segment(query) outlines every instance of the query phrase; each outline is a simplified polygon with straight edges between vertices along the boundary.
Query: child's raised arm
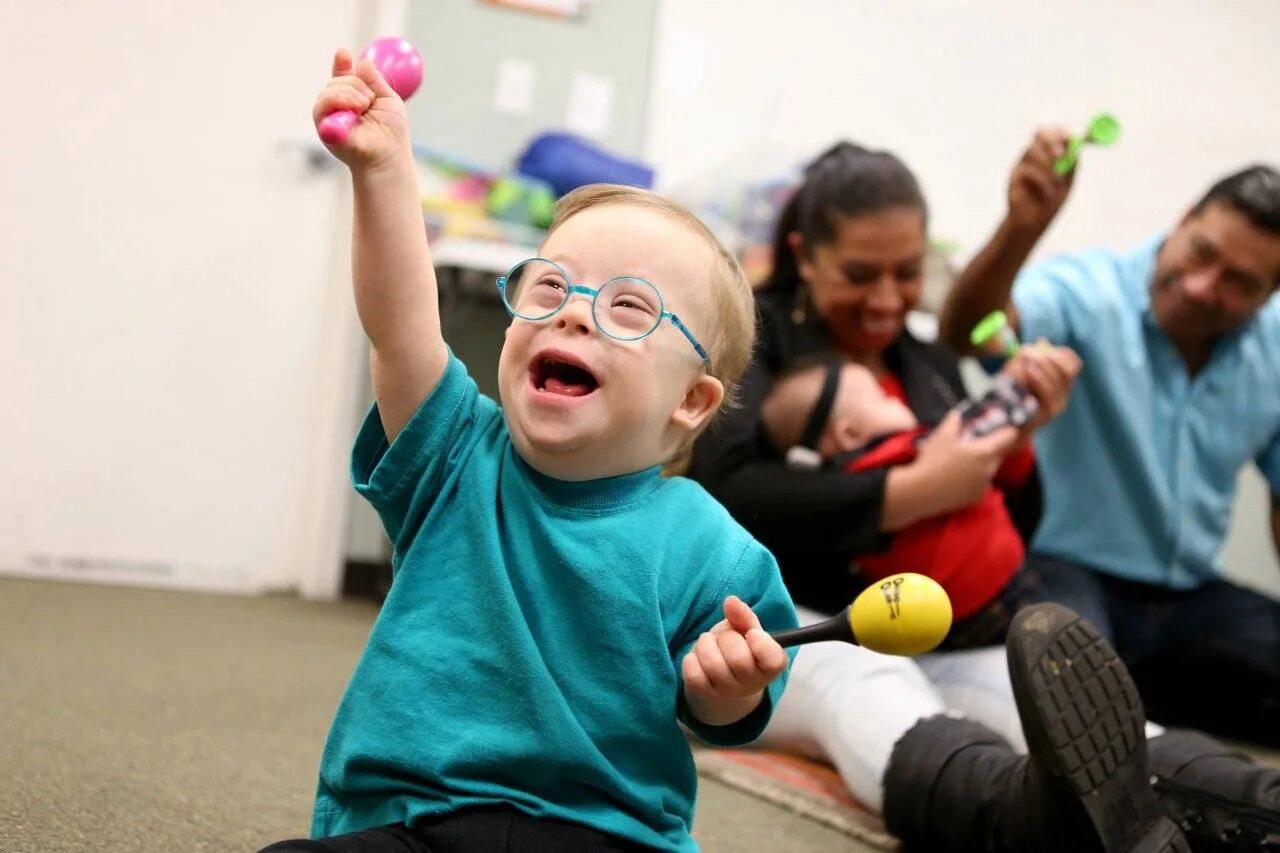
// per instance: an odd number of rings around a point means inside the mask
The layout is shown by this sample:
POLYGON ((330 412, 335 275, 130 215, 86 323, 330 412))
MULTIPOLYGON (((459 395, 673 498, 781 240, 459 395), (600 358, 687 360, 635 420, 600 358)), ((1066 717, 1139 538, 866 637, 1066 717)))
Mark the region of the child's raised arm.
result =
POLYGON ((427 243, 404 103, 367 58, 354 65, 349 52, 340 49, 334 57, 332 78, 316 100, 312 116, 317 123, 334 110, 351 109, 360 117, 344 141, 328 147, 351 171, 354 192, 353 271, 356 306, 361 323, 372 344, 371 373, 382 424, 389 441, 393 439, 441 379, 448 360, 441 330, 436 280, 427 243))

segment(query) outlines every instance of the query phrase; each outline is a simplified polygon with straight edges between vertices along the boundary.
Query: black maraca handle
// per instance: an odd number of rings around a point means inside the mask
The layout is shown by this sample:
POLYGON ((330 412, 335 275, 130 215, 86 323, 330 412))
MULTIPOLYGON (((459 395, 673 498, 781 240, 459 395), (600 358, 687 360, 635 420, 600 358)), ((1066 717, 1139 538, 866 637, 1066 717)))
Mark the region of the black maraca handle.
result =
POLYGON ((783 647, 788 647, 815 642, 837 641, 858 644, 852 628, 847 610, 824 621, 793 629, 771 632, 771 636, 783 647))

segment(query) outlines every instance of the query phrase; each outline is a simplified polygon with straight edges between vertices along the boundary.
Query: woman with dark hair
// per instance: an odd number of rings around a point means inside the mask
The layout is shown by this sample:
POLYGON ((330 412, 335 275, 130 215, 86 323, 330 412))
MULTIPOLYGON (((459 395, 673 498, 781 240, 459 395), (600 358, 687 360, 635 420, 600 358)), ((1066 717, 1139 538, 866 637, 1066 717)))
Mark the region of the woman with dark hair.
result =
MULTIPOLYGON (((922 297, 928 208, 913 173, 894 155, 842 142, 816 159, 780 217, 775 238, 775 268, 758 296, 760 331, 754 361, 741 384, 741 406, 695 444, 690 472, 775 554, 803 619, 815 620, 842 609, 861 589, 856 560, 888 549, 897 529, 972 505, 988 490, 1001 463, 1035 428, 1061 412, 1081 363, 1064 348, 1024 347, 1005 369, 1039 401, 1039 413, 1020 429, 1005 427, 978 438, 966 433, 956 409, 967 398, 953 353, 912 336, 905 319, 922 297), (887 394, 901 400, 930 432, 910 464, 860 471, 798 470, 765 438, 760 412, 775 378, 798 366, 822 359, 852 361, 872 371, 887 394)), ((1185 850, 1185 841, 1148 783, 1153 773, 1173 774, 1187 756, 1201 756, 1177 732, 1160 737, 1165 751, 1147 755, 1142 708, 1122 663, 1086 621, 1055 605, 1035 605, 1008 623, 1008 663, 1000 647, 905 659, 886 657, 846 644, 815 644, 802 649, 763 743, 831 761, 860 802, 883 811, 887 825, 912 848, 998 850, 1185 850), (1043 668, 1077 675, 1070 683, 1039 677, 1043 668), (1025 730, 1029 756, 1015 749, 1025 730), (1061 643, 1083 643, 1077 654, 1061 643), (1105 716, 1106 732, 1092 724, 1105 716)), ((1040 514, 1039 480, 1033 471, 1005 494, 1011 516, 1027 536, 1040 514)), ((1035 598, 1032 591, 1004 602, 1011 611, 1035 598)))
MULTIPOLYGON (((957 417, 947 421, 947 413, 966 398, 956 359, 949 351, 917 339, 906 329, 905 318, 920 300, 924 284, 927 206, 914 175, 895 156, 842 141, 808 166, 805 181, 781 213, 774 244, 775 266, 758 299, 761 326, 756 358, 741 386, 742 406, 697 445, 691 473, 752 529, 790 569, 787 579, 795 601, 821 610, 836 607, 858 592, 858 579, 847 570, 853 557, 881 549, 892 530, 972 503, 990 483, 994 470, 1020 437, 1008 431, 982 443, 962 440, 957 417), (912 465, 853 474, 793 472, 759 435, 759 407, 774 377, 797 363, 833 353, 871 368, 892 395, 904 398, 922 424, 940 426, 912 465)), ((1060 412, 1077 365, 1068 350, 1028 360, 1026 383, 1043 403, 1037 424, 1060 412)), ((1010 505, 1019 524, 1029 530, 1038 514, 1038 487, 1034 478, 1010 505)))

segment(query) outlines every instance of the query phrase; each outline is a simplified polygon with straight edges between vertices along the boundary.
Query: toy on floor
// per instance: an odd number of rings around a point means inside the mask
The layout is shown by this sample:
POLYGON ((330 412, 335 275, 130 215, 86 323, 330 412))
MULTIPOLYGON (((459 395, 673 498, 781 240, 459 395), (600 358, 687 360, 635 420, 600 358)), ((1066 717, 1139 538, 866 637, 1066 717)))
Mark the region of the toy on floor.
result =
POLYGON ((1053 163, 1053 169, 1058 176, 1066 175, 1074 169, 1084 145, 1092 144, 1104 147, 1112 145, 1120 138, 1120 124, 1114 116, 1106 113, 1101 113, 1094 116, 1083 136, 1073 136, 1069 141, 1067 151, 1053 163))
MULTIPOLYGON (((396 93, 404 100, 409 97, 419 88, 423 74, 421 54, 406 40, 399 37, 382 37, 371 42, 362 53, 360 57, 370 59, 396 93)), ((318 127, 320 138, 327 144, 334 145, 343 143, 359 118, 358 114, 351 110, 338 110, 322 118, 318 127)))
POLYGON ((906 656, 918 655, 932 650, 946 637, 952 622, 951 603, 944 589, 930 577, 913 573, 903 573, 890 576, 864 590, 844 612, 825 621, 804 627, 772 633, 772 637, 783 647, 815 642, 836 641, 852 643, 883 654, 906 656))

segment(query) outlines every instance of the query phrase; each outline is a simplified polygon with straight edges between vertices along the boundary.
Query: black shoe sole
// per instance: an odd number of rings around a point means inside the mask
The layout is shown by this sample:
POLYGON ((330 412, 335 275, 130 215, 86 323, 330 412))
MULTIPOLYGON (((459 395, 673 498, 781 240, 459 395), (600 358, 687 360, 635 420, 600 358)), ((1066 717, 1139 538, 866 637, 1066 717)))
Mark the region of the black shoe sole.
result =
POLYGON ((1144 712, 1136 686, 1111 646, 1092 625, 1067 608, 1054 604, 1038 604, 1020 611, 1014 619, 1008 637, 1008 661, 1013 689, 1032 760, 1042 773, 1062 785, 1079 799, 1094 826, 1105 853, 1188 853, 1191 849, 1178 827, 1163 814, 1149 781, 1144 712))

